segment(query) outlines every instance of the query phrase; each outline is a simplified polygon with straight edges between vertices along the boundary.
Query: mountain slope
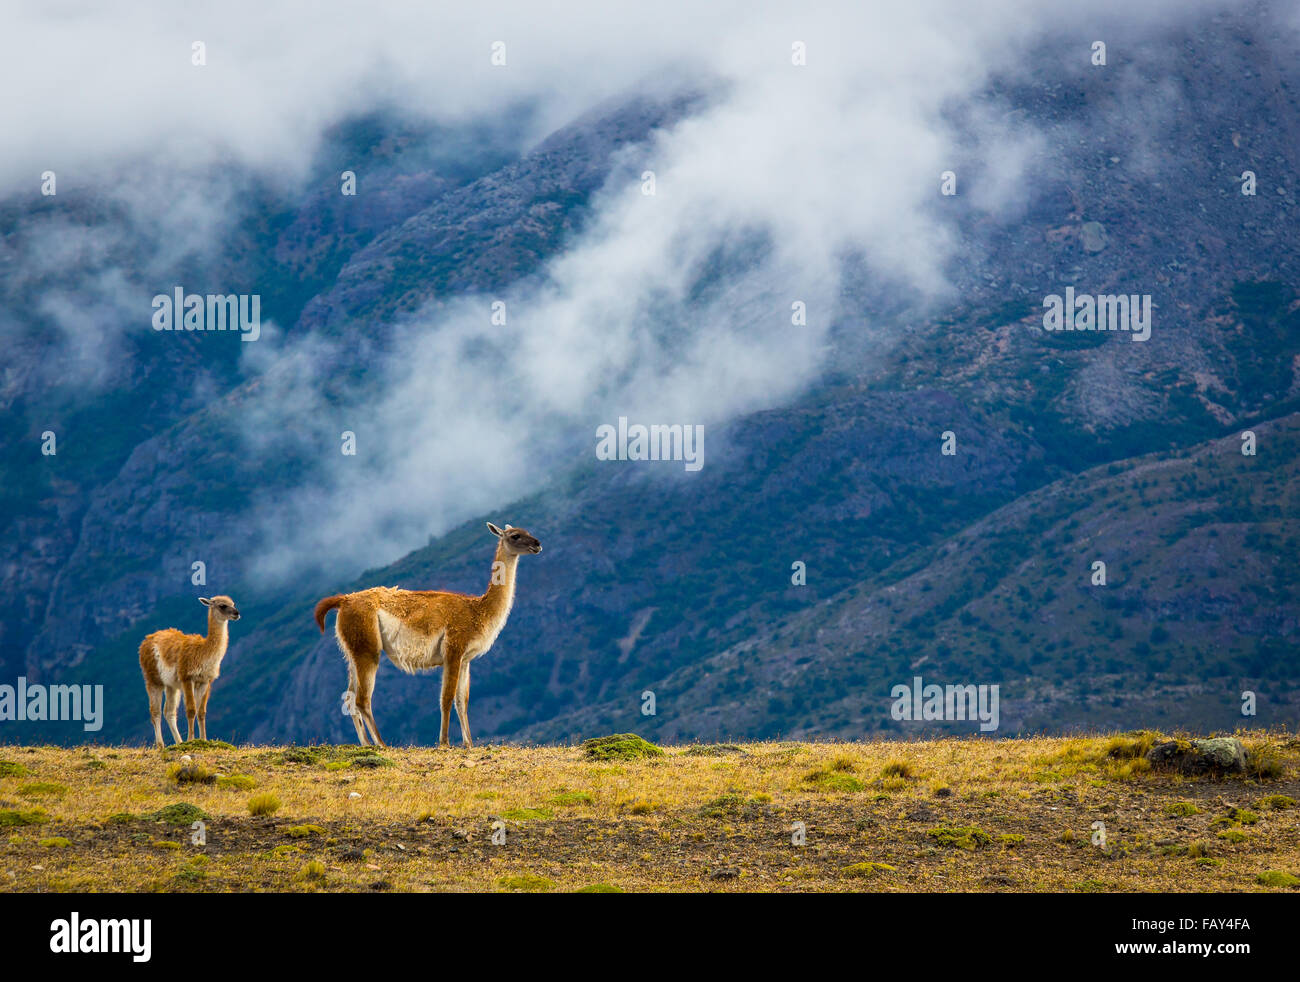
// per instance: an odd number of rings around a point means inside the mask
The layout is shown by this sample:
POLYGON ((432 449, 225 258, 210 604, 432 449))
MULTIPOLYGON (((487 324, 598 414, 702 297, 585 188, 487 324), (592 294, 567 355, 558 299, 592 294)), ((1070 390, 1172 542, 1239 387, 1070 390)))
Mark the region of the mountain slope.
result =
MULTIPOLYGON (((1253 426, 1260 450, 1244 457, 1237 433, 1183 451, 1159 453, 1100 467, 1051 483, 819 603, 809 599, 793 616, 705 661, 670 673, 649 671, 620 698, 586 706, 523 730, 524 738, 550 740, 629 726, 662 739, 720 739, 737 734, 844 735, 873 729, 904 736, 927 726, 890 719, 891 688, 920 674, 928 683, 1000 685, 1002 732, 1136 725, 1143 720, 1170 727, 1242 725, 1242 691, 1257 692, 1259 725, 1285 724, 1300 707, 1300 671, 1293 658, 1300 631, 1300 570, 1293 561, 1300 542, 1300 413, 1253 426), (656 692, 657 716, 640 718, 638 685, 656 692), (1105 562, 1105 585, 1094 585, 1095 561, 1105 562)), ((929 726, 969 731, 971 723, 929 726)))
MULTIPOLYGON (((949 295, 923 300, 888 287, 850 255, 823 378, 788 404, 708 427, 705 471, 596 462, 589 432, 567 430, 529 497, 480 517, 374 571, 329 568, 329 554, 277 585, 255 584, 251 571, 268 531, 248 519, 259 505, 323 483, 319 446, 337 442, 336 407, 364 408, 384 382, 374 374, 407 312, 426 309, 435 332, 441 304, 538 275, 583 231, 588 205, 633 147, 700 108, 697 96, 605 106, 516 159, 497 147, 455 174, 428 163, 424 137, 393 136, 402 149, 381 182, 388 194, 359 229, 342 217, 332 182, 345 157, 330 158, 329 191, 313 191, 300 214, 282 201, 248 237, 271 256, 295 342, 247 377, 230 365, 210 378, 198 360, 150 347, 141 386, 89 404, 88 413, 113 444, 68 477, 62 460, 16 466, 6 500, 4 649, 7 665, 35 677, 74 673, 110 685, 109 738, 143 738, 133 647, 149 629, 202 623, 187 570, 196 557, 245 610, 211 714, 215 730, 255 739, 349 739, 338 705, 344 673, 331 639, 316 636, 309 609, 321 594, 380 583, 481 591, 491 550, 481 519, 530 527, 548 548, 522 569, 519 603, 495 651, 474 669, 475 728, 488 738, 559 739, 638 715, 646 687, 659 694, 659 715, 645 723, 673 736, 856 733, 879 722, 880 685, 906 679, 912 666, 1006 684, 1007 725, 1059 728, 1179 703, 1191 723, 1221 723, 1229 678, 1265 680, 1279 693, 1295 673, 1278 652, 1293 646, 1294 584, 1277 569, 1292 548, 1293 474, 1265 448, 1250 462, 1276 486, 1278 507, 1256 499, 1250 473, 1216 472, 1212 488, 1183 456, 1203 457, 1254 419, 1288 448, 1300 356, 1299 69, 1292 44, 1243 12, 1193 31, 1130 39, 1115 71, 1093 72, 1064 45, 1035 53, 1039 78, 1010 70, 983 94, 979 108, 1042 135, 1029 182, 1000 214, 975 206, 996 177, 980 159, 956 160, 963 194, 940 199, 958 242, 949 295), (1043 297, 1066 290, 1153 296, 1152 337, 1042 331, 1043 297), (1077 593, 1088 552, 1047 503, 1077 480, 1099 499, 1075 510, 1114 555, 1107 594, 1077 593), (1140 513, 1112 488, 1172 448, 1182 484, 1154 481, 1140 513), (289 398, 309 374, 327 409, 295 407, 289 398), (285 394, 285 412, 249 427, 267 395, 285 394), (1242 518, 1181 525, 1225 507, 1242 502, 1242 518), (1251 612, 1237 623, 1210 620, 1228 604, 1251 612), (1258 170, 1259 195, 1240 194, 1243 170, 1258 170), (792 563, 807 563, 808 586, 791 587, 792 563), (976 569, 945 550, 957 546, 986 563, 976 569), (956 435, 956 457, 939 453, 943 433, 956 435), (884 648, 882 667, 855 657, 884 648)), ((376 698, 381 729, 390 740, 427 740, 437 731, 436 680, 403 678, 386 667, 376 698)), ((13 446, 34 446, 47 414, 23 405, 35 382, 7 388, 19 410, 13 446)), ((701 291, 726 289, 726 268, 699 272, 701 291)), ((384 157, 386 145, 365 125, 350 139, 384 157)))

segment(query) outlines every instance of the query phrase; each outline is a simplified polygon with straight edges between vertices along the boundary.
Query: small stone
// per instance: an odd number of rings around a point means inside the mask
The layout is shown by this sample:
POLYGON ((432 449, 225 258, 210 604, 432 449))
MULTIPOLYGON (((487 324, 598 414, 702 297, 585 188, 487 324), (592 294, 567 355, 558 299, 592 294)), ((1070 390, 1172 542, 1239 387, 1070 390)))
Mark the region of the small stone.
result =
POLYGON ((348 794, 349 799, 359 799, 362 797, 360 793, 353 791, 348 794))
POLYGON ((1107 243, 1107 234, 1105 228, 1101 223, 1093 221, 1084 223, 1080 231, 1081 244, 1086 252, 1095 253, 1105 250, 1107 243))

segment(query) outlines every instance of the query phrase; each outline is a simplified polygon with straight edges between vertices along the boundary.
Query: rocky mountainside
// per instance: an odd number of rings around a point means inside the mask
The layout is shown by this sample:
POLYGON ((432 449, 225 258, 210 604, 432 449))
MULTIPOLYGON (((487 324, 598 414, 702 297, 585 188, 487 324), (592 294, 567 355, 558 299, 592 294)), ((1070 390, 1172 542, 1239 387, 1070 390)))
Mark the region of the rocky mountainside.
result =
MULTIPOLYGON (((103 642, 188 586, 190 562, 200 555, 215 580, 239 582, 258 531, 238 522, 252 494, 310 480, 319 457, 303 451, 302 442, 269 441, 258 449, 237 438, 258 393, 292 388, 302 363, 289 356, 247 380, 231 372, 220 395, 196 383, 199 346, 188 346, 191 360, 180 368, 164 367, 168 385, 155 389, 148 374, 122 394, 123 408, 111 418, 124 460, 103 453, 96 473, 75 470, 61 486, 39 456, 27 464, 36 486, 18 484, 8 511, 27 542, 48 543, 50 569, 21 560, 19 544, 10 536, 9 587, 23 605, 6 658, 17 669, 25 663, 14 652, 25 648, 27 671, 77 666, 103 642), (45 537, 47 524, 62 537, 56 545, 45 537), (177 420, 160 428, 157 419, 177 420)), ((558 249, 580 221, 584 199, 598 188, 612 156, 623 143, 644 137, 688 103, 651 106, 634 100, 555 134, 529 155, 459 184, 427 172, 405 173, 411 162, 376 169, 375 184, 397 186, 366 209, 358 229, 336 216, 338 194, 312 194, 292 220, 266 219, 259 261, 277 264, 257 279, 294 280, 326 275, 336 265, 329 287, 304 304, 289 334, 327 340, 313 351, 316 372, 334 381, 340 400, 353 386, 375 386, 358 367, 358 349, 378 357, 385 339, 372 325, 444 292, 495 287, 524 274, 558 249), (338 229, 329 249, 307 245, 326 228, 338 229)), ((81 465, 93 433, 83 434, 68 406, 59 418, 70 451, 62 457, 81 465)), ((321 420, 288 410, 273 423, 275 429, 297 437, 321 428, 321 420)), ((22 406, 29 422, 25 446, 37 446, 45 417, 22 406)), ((226 338, 188 336, 210 350, 226 338)), ((141 345, 136 358, 154 357, 158 346, 141 345)), ((410 150, 422 161, 427 151, 410 150)))
MULTIPOLYGON (((1112 71, 1097 72, 1053 47, 1037 60, 1060 69, 1033 81, 1008 74, 984 94, 989 110, 1043 133, 1040 155, 1017 203, 992 217, 978 208, 980 161, 953 162, 976 177, 933 207, 947 210, 961 245, 949 300, 920 308, 850 259, 826 376, 790 404, 710 427, 708 466, 694 474, 673 463, 633 469, 595 460, 588 445, 562 452, 532 495, 481 517, 532 529, 547 551, 523 562, 517 608, 492 654, 474 666, 474 714, 480 739, 555 740, 631 725, 672 739, 903 733, 886 714, 889 686, 912 676, 1003 685, 1004 726, 1032 729, 1147 722, 1154 711, 1171 725, 1226 726, 1243 687, 1261 692, 1260 723, 1295 709, 1295 421, 1300 333, 1300 69, 1293 43, 1240 14, 1182 33, 1135 40, 1112 71), (1066 291, 1152 295, 1152 336, 1043 330, 1043 297, 1066 291), (1108 587, 1088 586, 1092 559, 1108 563, 1108 587), (1257 431, 1258 456, 1241 456, 1239 432, 1257 431), (1258 174, 1258 195, 1240 193, 1244 170, 1258 174), (656 716, 640 715, 643 692, 656 693, 656 716), (806 565, 806 586, 791 584, 793 563, 806 565), (944 432, 955 435, 956 455, 941 453, 944 432)), ((188 563, 202 554, 212 583, 244 600, 211 719, 215 733, 256 740, 347 740, 352 728, 337 708, 345 674, 332 638, 317 635, 309 613, 319 595, 372 584, 481 591, 493 547, 478 517, 376 571, 322 569, 272 589, 249 587, 258 529, 242 521, 248 502, 312 484, 320 461, 301 447, 338 427, 288 410, 259 453, 230 437, 262 394, 290 389, 303 364, 290 356, 257 371, 209 357, 213 346, 135 345, 108 398, 52 384, 36 315, 13 328, 31 336, 0 380, 6 412, 0 624, 4 673, 101 681, 108 687, 107 739, 144 739, 135 648, 148 629, 201 623, 188 563), (51 462, 30 453, 53 418, 75 452, 51 462)), ((374 117, 341 129, 322 153, 320 176, 361 158, 383 192, 345 217, 333 192, 267 195, 218 254, 194 261, 185 283, 280 282, 267 304, 290 338, 314 340, 313 367, 338 405, 382 384, 365 371, 403 314, 530 278, 582 231, 590 199, 622 165, 621 152, 698 110, 700 95, 609 104, 520 154, 497 131, 455 136, 474 153, 435 153, 450 138, 374 117)), ((383 668, 375 705, 389 741, 428 741, 437 731, 436 681, 383 668)), ((0 296, 12 312, 54 288, 20 262, 49 214, 10 202, 0 212, 0 296)), ((123 237, 113 248, 148 248, 118 229, 111 206, 88 199, 76 219, 123 237)))

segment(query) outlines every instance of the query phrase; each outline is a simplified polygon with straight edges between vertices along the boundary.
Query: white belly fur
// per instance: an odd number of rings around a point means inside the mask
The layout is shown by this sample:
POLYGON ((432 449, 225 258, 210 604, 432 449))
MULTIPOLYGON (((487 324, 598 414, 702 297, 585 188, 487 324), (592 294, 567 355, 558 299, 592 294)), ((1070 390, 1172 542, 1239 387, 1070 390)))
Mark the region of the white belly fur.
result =
POLYGON ((154 653, 156 668, 164 686, 169 689, 179 687, 180 683, 178 677, 177 667, 167 664, 162 657, 160 648, 155 644, 154 653))
POLYGON ((427 635, 417 631, 386 611, 380 610, 377 615, 382 645, 384 650, 395 665, 404 671, 412 673, 437 667, 443 663, 443 644, 445 629, 433 635, 427 635))

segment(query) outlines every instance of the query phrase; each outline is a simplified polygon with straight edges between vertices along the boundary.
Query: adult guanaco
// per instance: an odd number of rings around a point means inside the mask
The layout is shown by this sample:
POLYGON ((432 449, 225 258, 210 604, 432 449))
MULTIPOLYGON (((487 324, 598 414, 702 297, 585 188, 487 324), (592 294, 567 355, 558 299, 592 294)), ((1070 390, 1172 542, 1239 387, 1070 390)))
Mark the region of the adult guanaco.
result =
POLYGON ((160 747, 164 744, 160 720, 165 692, 167 721, 175 741, 181 742, 176 720, 182 689, 184 694, 189 739, 194 739, 196 718, 200 738, 206 740, 206 713, 212 684, 220 675, 220 667, 228 646, 228 622, 240 618, 239 612, 230 596, 219 596, 198 599, 208 610, 207 636, 186 634, 172 627, 149 634, 140 645, 139 658, 149 699, 150 715, 155 735, 155 744, 160 747))
POLYGON ((348 664, 348 688, 343 697, 362 746, 367 744, 366 729, 377 745, 384 746, 373 715, 372 694, 382 652, 401 670, 411 673, 442 666, 440 747, 448 747, 450 711, 454 703, 465 747, 472 746, 468 715, 471 661, 489 651, 507 621, 514 599, 518 556, 541 553, 541 543, 527 531, 507 525, 502 529, 489 522, 486 527, 498 538, 488 590, 477 596, 441 591, 415 591, 382 587, 323 598, 315 607, 314 617, 323 634, 326 614, 337 607, 336 636, 348 664))

